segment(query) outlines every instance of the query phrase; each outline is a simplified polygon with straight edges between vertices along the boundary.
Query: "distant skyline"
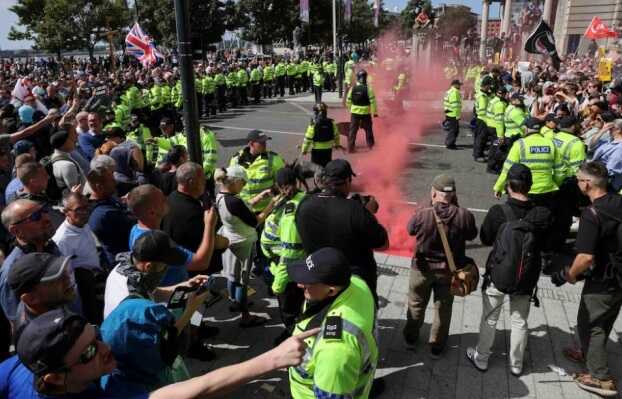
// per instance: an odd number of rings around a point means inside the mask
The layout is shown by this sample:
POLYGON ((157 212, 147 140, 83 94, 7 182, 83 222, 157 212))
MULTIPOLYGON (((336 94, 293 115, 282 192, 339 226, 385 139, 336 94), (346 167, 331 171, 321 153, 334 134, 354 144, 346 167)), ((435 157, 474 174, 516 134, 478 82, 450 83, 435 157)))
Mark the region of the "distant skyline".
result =
MULTIPOLYGON (((17 16, 13 13, 9 11, 9 7, 15 4, 17 0, 0 0, 0 48, 4 50, 8 50, 30 48, 31 43, 27 41, 14 41, 8 40, 8 35, 11 26, 17 24, 17 16)), ((481 11, 481 0, 452 0, 448 1, 436 0, 432 0, 433 6, 444 3, 449 4, 460 4, 468 6, 478 15, 481 11)), ((397 7, 397 11, 401 11, 405 6, 408 0, 384 0, 385 8, 392 11, 397 7)), ((496 4, 492 7, 491 14, 491 18, 496 18, 498 15, 498 7, 496 4)))

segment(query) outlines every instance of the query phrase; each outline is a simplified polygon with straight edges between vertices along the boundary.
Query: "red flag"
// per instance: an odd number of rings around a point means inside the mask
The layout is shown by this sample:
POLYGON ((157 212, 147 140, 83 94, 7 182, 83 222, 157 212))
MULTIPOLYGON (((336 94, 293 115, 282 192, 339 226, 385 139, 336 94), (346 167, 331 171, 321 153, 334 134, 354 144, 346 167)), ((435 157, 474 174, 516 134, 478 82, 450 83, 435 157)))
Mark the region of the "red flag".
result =
POLYGON ((599 17, 593 17, 593 18, 584 35, 588 38, 594 40, 606 38, 618 38, 618 33, 614 30, 608 27, 603 23, 599 17))

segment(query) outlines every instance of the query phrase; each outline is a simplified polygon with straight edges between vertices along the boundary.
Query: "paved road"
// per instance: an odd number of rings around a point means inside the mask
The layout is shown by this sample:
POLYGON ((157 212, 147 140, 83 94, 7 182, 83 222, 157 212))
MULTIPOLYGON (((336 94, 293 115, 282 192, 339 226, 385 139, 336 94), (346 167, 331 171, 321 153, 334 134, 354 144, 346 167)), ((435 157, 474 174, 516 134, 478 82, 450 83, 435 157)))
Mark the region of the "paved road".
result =
MULTIPOLYGON (((464 356, 465 348, 476 344, 481 308, 481 296, 479 291, 465 298, 455 298, 448 350, 440 360, 431 360, 427 355, 425 340, 428 334, 433 308, 428 308, 421 342, 415 351, 406 351, 400 334, 405 319, 408 285, 408 258, 376 254, 381 270, 379 285, 381 304, 379 315, 381 357, 376 375, 386 377, 387 389, 381 398, 587 398, 591 396, 580 390, 567 377, 561 377, 549 369, 551 364, 573 372, 578 370, 561 356, 561 349, 572 342, 581 286, 553 287, 545 277, 539 283, 540 308, 532 308, 529 319, 530 335, 523 376, 515 378, 508 372, 506 353, 509 342, 509 304, 504 305, 489 371, 483 374, 472 368, 464 356)), ((425 202, 433 176, 440 173, 449 173, 456 177, 461 205, 472 208, 479 226, 489 206, 497 202, 490 191, 496 177, 485 173, 483 165, 474 163, 470 154, 471 137, 463 127, 459 141, 460 151, 447 151, 443 145, 444 133, 434 124, 421 134, 408 137, 407 167, 399 177, 404 202, 425 202)), ((220 159, 227 159, 246 143, 244 139, 249 130, 259 128, 272 135, 271 148, 290 161, 297 157, 295 146, 301 143, 312 105, 305 98, 296 101, 274 102, 232 111, 207 122, 217 134, 221 147, 220 159)), ((220 359, 210 363, 188 360, 189 365, 194 375, 247 359, 271 348, 271 343, 280 331, 277 305, 274 299, 265 297, 265 289, 259 281, 253 280, 252 284, 258 292, 252 296, 254 313, 272 318, 266 326, 245 330, 238 328, 238 317, 228 312, 226 301, 222 301, 206 311, 206 318, 221 328, 221 334, 213 340, 220 359)), ((287 374, 280 370, 227 396, 233 398, 288 398, 287 374)), ((609 349, 613 375, 622 376, 622 359, 619 341, 622 336, 622 323, 618 322, 612 334, 609 349)), ((469 245, 468 253, 482 267, 488 251, 476 241, 469 245)), ((343 115, 339 109, 331 109, 330 114, 341 120, 343 115)), ((385 149, 387 162, 395 155, 385 149)), ((368 156, 364 152, 354 157, 363 157, 368 156)))

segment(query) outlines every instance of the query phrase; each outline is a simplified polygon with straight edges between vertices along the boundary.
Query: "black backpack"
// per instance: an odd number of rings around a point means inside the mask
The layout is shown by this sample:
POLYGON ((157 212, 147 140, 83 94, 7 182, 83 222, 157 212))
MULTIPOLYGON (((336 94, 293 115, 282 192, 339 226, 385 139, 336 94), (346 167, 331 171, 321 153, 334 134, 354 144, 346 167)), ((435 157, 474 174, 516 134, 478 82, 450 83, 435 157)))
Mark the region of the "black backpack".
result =
POLYGON ((368 106, 371 104, 368 91, 367 85, 357 84, 352 89, 351 96, 352 104, 359 106, 368 106))
POLYGON ((59 187, 56 181, 53 171, 53 163, 60 160, 64 160, 72 162, 80 172, 80 169, 76 162, 69 157, 56 154, 58 155, 53 155, 44 157, 39 161, 44 167, 48 175, 48 183, 45 191, 48 198, 56 202, 60 201, 62 199, 63 191, 64 187, 59 187))
POLYGON ((534 226, 530 223, 517 218, 509 205, 503 203, 501 207, 506 218, 506 222, 501 225, 486 264, 486 274, 498 290, 506 294, 520 294, 531 295, 537 283, 540 274, 541 262, 534 226))
POLYGON ((325 142, 334 140, 333 124, 333 120, 329 118, 320 118, 315 121, 314 128, 314 133, 313 142, 325 142))

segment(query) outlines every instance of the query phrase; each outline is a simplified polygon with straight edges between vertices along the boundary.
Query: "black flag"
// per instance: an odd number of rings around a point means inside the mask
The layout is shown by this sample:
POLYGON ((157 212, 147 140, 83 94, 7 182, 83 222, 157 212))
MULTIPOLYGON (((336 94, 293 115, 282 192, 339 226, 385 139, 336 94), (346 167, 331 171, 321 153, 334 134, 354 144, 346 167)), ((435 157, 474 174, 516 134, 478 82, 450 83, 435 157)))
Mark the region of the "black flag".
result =
POLYGON ((555 69, 559 70, 561 61, 557 52, 555 44, 555 40, 551 28, 542 20, 533 33, 528 37, 524 48, 527 53, 549 55, 551 58, 555 69))

